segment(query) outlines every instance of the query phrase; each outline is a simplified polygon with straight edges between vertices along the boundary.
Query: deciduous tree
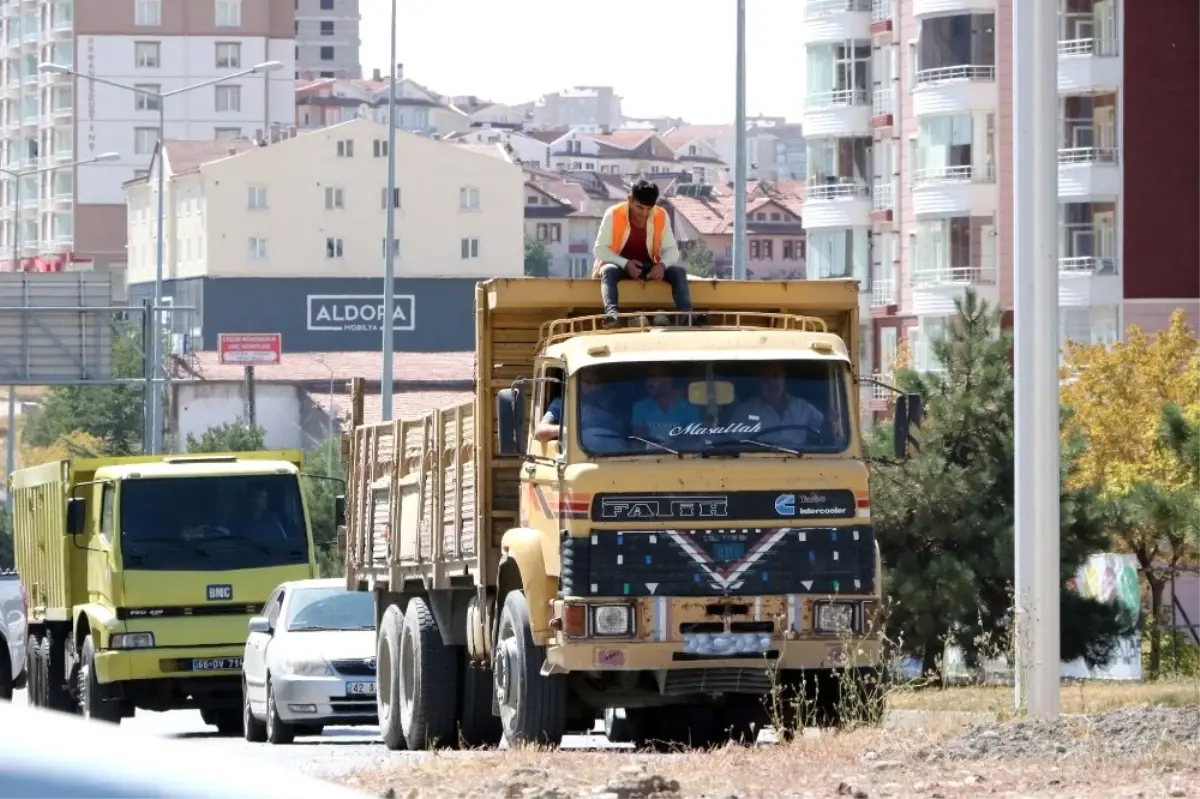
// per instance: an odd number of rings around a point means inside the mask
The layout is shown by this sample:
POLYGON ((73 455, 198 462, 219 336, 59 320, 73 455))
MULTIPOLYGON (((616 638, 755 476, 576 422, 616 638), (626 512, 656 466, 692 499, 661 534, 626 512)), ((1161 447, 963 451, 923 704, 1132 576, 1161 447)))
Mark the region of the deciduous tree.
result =
POLYGON ((688 243, 685 249, 685 257, 683 265, 688 273, 694 276, 704 278, 710 278, 714 276, 713 254, 707 244, 701 237, 688 243))
POLYGON ((198 439, 190 433, 187 437, 187 450, 192 453, 244 452, 265 450, 265 428, 258 426, 252 427, 240 418, 234 422, 227 423, 209 428, 198 439))
POLYGON ((528 277, 549 277, 552 260, 550 252, 543 243, 526 234, 524 242, 524 275, 528 277))

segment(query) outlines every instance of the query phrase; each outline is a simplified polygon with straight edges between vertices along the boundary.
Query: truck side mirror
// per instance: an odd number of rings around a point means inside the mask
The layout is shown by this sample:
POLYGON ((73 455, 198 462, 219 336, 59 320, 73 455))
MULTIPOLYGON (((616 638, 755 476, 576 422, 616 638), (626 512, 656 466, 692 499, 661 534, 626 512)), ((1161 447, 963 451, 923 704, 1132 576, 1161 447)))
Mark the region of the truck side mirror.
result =
POLYGON ((72 497, 68 499, 66 511, 66 533, 73 536, 81 534, 85 531, 86 521, 86 503, 85 499, 78 497, 72 497))
POLYGON ((335 497, 334 514, 335 517, 334 521, 336 526, 340 526, 345 524, 345 516, 346 504, 344 495, 339 495, 335 497))
POLYGON ((893 424, 894 432, 894 457, 898 460, 904 460, 920 451, 920 442, 914 431, 919 429, 923 420, 923 400, 919 395, 910 393, 900 394, 895 403, 893 424))
POLYGON ((523 445, 525 437, 524 406, 523 392, 518 385, 512 388, 499 391, 497 397, 497 412, 499 443, 499 454, 506 456, 518 456, 523 454, 523 445))

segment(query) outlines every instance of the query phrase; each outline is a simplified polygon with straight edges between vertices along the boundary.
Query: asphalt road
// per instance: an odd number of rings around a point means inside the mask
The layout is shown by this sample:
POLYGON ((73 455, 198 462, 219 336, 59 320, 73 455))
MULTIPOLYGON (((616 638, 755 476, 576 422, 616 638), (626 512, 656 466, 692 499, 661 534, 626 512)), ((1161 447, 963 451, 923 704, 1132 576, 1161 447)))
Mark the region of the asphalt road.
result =
MULTIPOLYGON (((330 727, 320 736, 298 737, 293 744, 277 746, 247 742, 243 739, 218 736, 214 728, 203 724, 198 711, 147 712, 139 710, 133 719, 124 720, 120 726, 146 734, 151 734, 185 741, 194 746, 206 762, 219 763, 223 754, 234 754, 240 757, 262 757, 287 768, 315 777, 333 776, 354 771, 382 767, 401 758, 424 758, 432 755, 418 752, 389 752, 383 747, 377 727, 330 727)), ((598 733, 588 736, 569 736, 563 743, 564 748, 585 749, 609 749, 630 748, 626 745, 610 745, 603 735, 602 726, 598 724, 598 733)), ((14 693, 13 703, 26 704, 28 700, 24 691, 14 693)))

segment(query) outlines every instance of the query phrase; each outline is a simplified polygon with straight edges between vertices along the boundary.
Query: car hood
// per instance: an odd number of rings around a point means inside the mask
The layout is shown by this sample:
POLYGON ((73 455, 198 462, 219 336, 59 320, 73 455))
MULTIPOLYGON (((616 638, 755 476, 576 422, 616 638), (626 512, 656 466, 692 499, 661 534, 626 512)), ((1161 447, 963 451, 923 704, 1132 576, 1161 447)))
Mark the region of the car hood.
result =
POLYGON ((289 632, 280 638, 280 648, 287 657, 320 657, 326 660, 351 659, 363 659, 373 657, 376 652, 376 632, 372 630, 355 630, 351 631, 317 631, 289 632))

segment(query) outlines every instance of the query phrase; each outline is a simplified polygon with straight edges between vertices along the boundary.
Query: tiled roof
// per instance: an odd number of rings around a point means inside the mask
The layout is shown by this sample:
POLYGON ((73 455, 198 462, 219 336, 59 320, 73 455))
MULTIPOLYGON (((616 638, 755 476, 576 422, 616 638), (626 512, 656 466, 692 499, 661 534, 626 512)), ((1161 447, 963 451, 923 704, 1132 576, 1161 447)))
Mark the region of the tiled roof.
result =
POLYGON ((527 183, 537 190, 560 202, 568 203, 572 209, 569 215, 581 218, 601 218, 612 201, 611 195, 599 196, 576 180, 564 179, 560 176, 551 176, 543 172, 531 173, 530 179, 527 183))
MULTIPOLYGON (((293 382, 345 381, 357 377, 378 381, 380 377, 381 357, 379 353, 365 352, 310 353, 285 353, 279 365, 257 367, 256 377, 266 381, 293 382)), ((431 382, 469 381, 474 379, 474 352, 417 353, 399 352, 394 355, 393 377, 396 382, 431 382)), ((187 358, 189 369, 184 369, 177 364, 175 372, 181 377, 191 376, 207 380, 238 380, 244 376, 243 365, 220 365, 217 352, 197 352, 187 358)))
POLYGON ((523 132, 524 135, 547 144, 553 143, 568 133, 570 129, 565 128, 558 128, 542 130, 528 130, 523 132))
POLYGON ((181 174, 193 171, 205 164, 239 154, 255 147, 251 140, 243 138, 232 138, 230 139, 208 140, 167 141, 165 145, 166 154, 172 174, 181 174))
POLYGON ((734 129, 732 125, 683 125, 672 129, 663 135, 663 139, 674 151, 698 139, 709 140, 733 135, 734 129))
MULTIPOLYGON (((734 199, 728 196, 715 196, 710 198, 680 197, 670 198, 670 203, 676 213, 684 218, 702 235, 732 235, 734 226, 734 199)), ((770 206, 778 206, 796 215, 796 219, 784 219, 785 222, 799 222, 799 213, 789 208, 779 199, 750 197, 747 207, 747 213, 752 214, 761 210, 765 210, 770 206)))

